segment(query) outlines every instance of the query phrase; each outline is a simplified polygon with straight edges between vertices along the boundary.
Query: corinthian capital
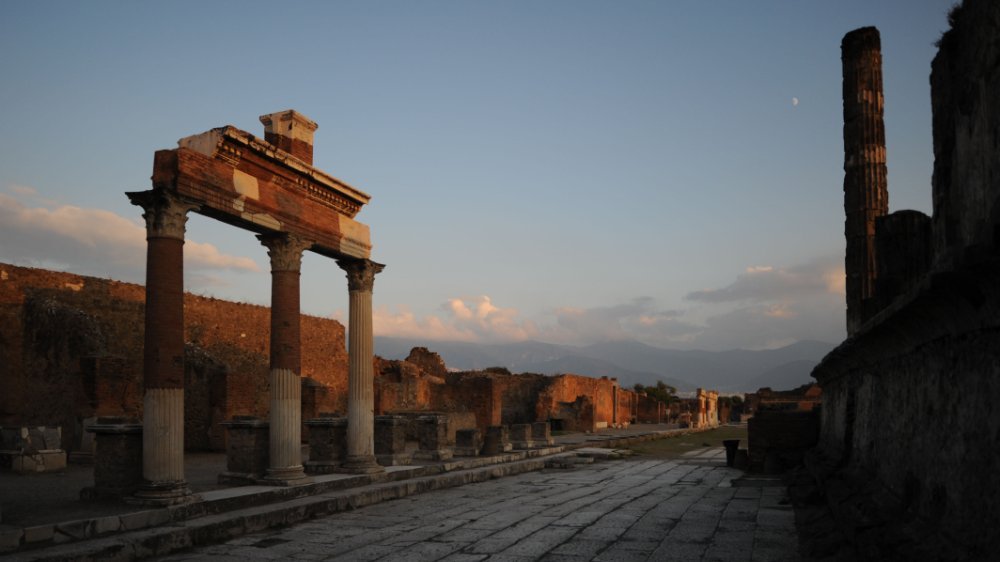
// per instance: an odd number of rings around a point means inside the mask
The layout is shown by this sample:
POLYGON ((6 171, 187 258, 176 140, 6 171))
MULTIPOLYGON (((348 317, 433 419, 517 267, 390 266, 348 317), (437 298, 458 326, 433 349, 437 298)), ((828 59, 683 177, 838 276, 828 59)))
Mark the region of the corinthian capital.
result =
POLYGON ((372 292, 373 288, 375 275, 383 270, 385 265, 381 264, 365 259, 359 259, 343 258, 337 260, 338 265, 347 272, 348 283, 350 292, 359 291, 372 292))
POLYGON ((257 234, 258 239, 268 250, 271 266, 271 271, 300 271, 303 252, 311 247, 313 243, 293 235, 282 233, 257 234))
POLYGON ((184 200, 177 196, 163 190, 149 190, 151 191, 126 193, 131 203, 144 209, 143 217, 146 221, 147 233, 147 238, 171 238, 184 240, 186 220, 188 211, 198 209, 199 205, 184 200))

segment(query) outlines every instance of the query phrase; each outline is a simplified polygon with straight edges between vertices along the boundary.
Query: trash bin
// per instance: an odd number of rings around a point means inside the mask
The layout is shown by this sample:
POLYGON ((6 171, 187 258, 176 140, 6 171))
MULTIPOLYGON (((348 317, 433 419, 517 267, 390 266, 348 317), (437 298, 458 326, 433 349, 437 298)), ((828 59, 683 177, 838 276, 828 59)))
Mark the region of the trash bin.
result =
POLYGON ((723 440, 723 444, 726 450, 726 463, 728 467, 733 467, 737 450, 739 445, 740 439, 730 439, 728 440, 723 440))

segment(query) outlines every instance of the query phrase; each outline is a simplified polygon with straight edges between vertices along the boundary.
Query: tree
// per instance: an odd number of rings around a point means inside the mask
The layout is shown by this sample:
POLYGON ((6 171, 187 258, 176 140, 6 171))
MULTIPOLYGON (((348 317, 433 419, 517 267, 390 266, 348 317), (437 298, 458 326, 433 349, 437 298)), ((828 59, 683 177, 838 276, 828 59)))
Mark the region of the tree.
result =
POLYGON ((659 380, 655 386, 645 386, 639 383, 634 385, 635 391, 639 393, 645 392, 649 396, 666 404, 669 404, 678 399, 676 395, 676 388, 659 380))

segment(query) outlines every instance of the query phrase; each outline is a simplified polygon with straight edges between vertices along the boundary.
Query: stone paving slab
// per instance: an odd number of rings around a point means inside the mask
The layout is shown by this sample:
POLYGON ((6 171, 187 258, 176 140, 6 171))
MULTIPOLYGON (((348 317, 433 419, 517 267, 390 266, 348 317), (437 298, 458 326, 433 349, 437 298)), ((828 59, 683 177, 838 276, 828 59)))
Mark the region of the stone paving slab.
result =
POLYGON ((655 460, 608 460, 567 470, 537 471, 399 499, 309 521, 284 529, 266 531, 157 559, 166 562, 228 559, 232 556, 245 560, 291 559, 407 561, 643 561, 677 560, 690 561, 799 561, 793 511, 780 488, 731 486, 742 472, 716 464, 714 451, 698 451, 681 461, 655 460), (707 465, 682 464, 700 457, 707 465), (686 470, 683 481, 675 477, 679 470, 686 470))

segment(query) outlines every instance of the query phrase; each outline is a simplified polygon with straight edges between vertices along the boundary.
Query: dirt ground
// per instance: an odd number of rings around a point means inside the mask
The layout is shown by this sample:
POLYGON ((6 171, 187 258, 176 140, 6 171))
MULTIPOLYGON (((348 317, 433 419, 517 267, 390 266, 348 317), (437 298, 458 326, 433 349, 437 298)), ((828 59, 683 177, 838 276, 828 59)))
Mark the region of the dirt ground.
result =
POLYGON ((740 439, 740 448, 747 448, 747 428, 745 423, 741 425, 727 425, 701 432, 690 433, 641 443, 631 446, 630 449, 638 456, 661 459, 671 459, 678 458, 683 454, 698 448, 707 447, 723 447, 722 441, 729 439, 740 439))

